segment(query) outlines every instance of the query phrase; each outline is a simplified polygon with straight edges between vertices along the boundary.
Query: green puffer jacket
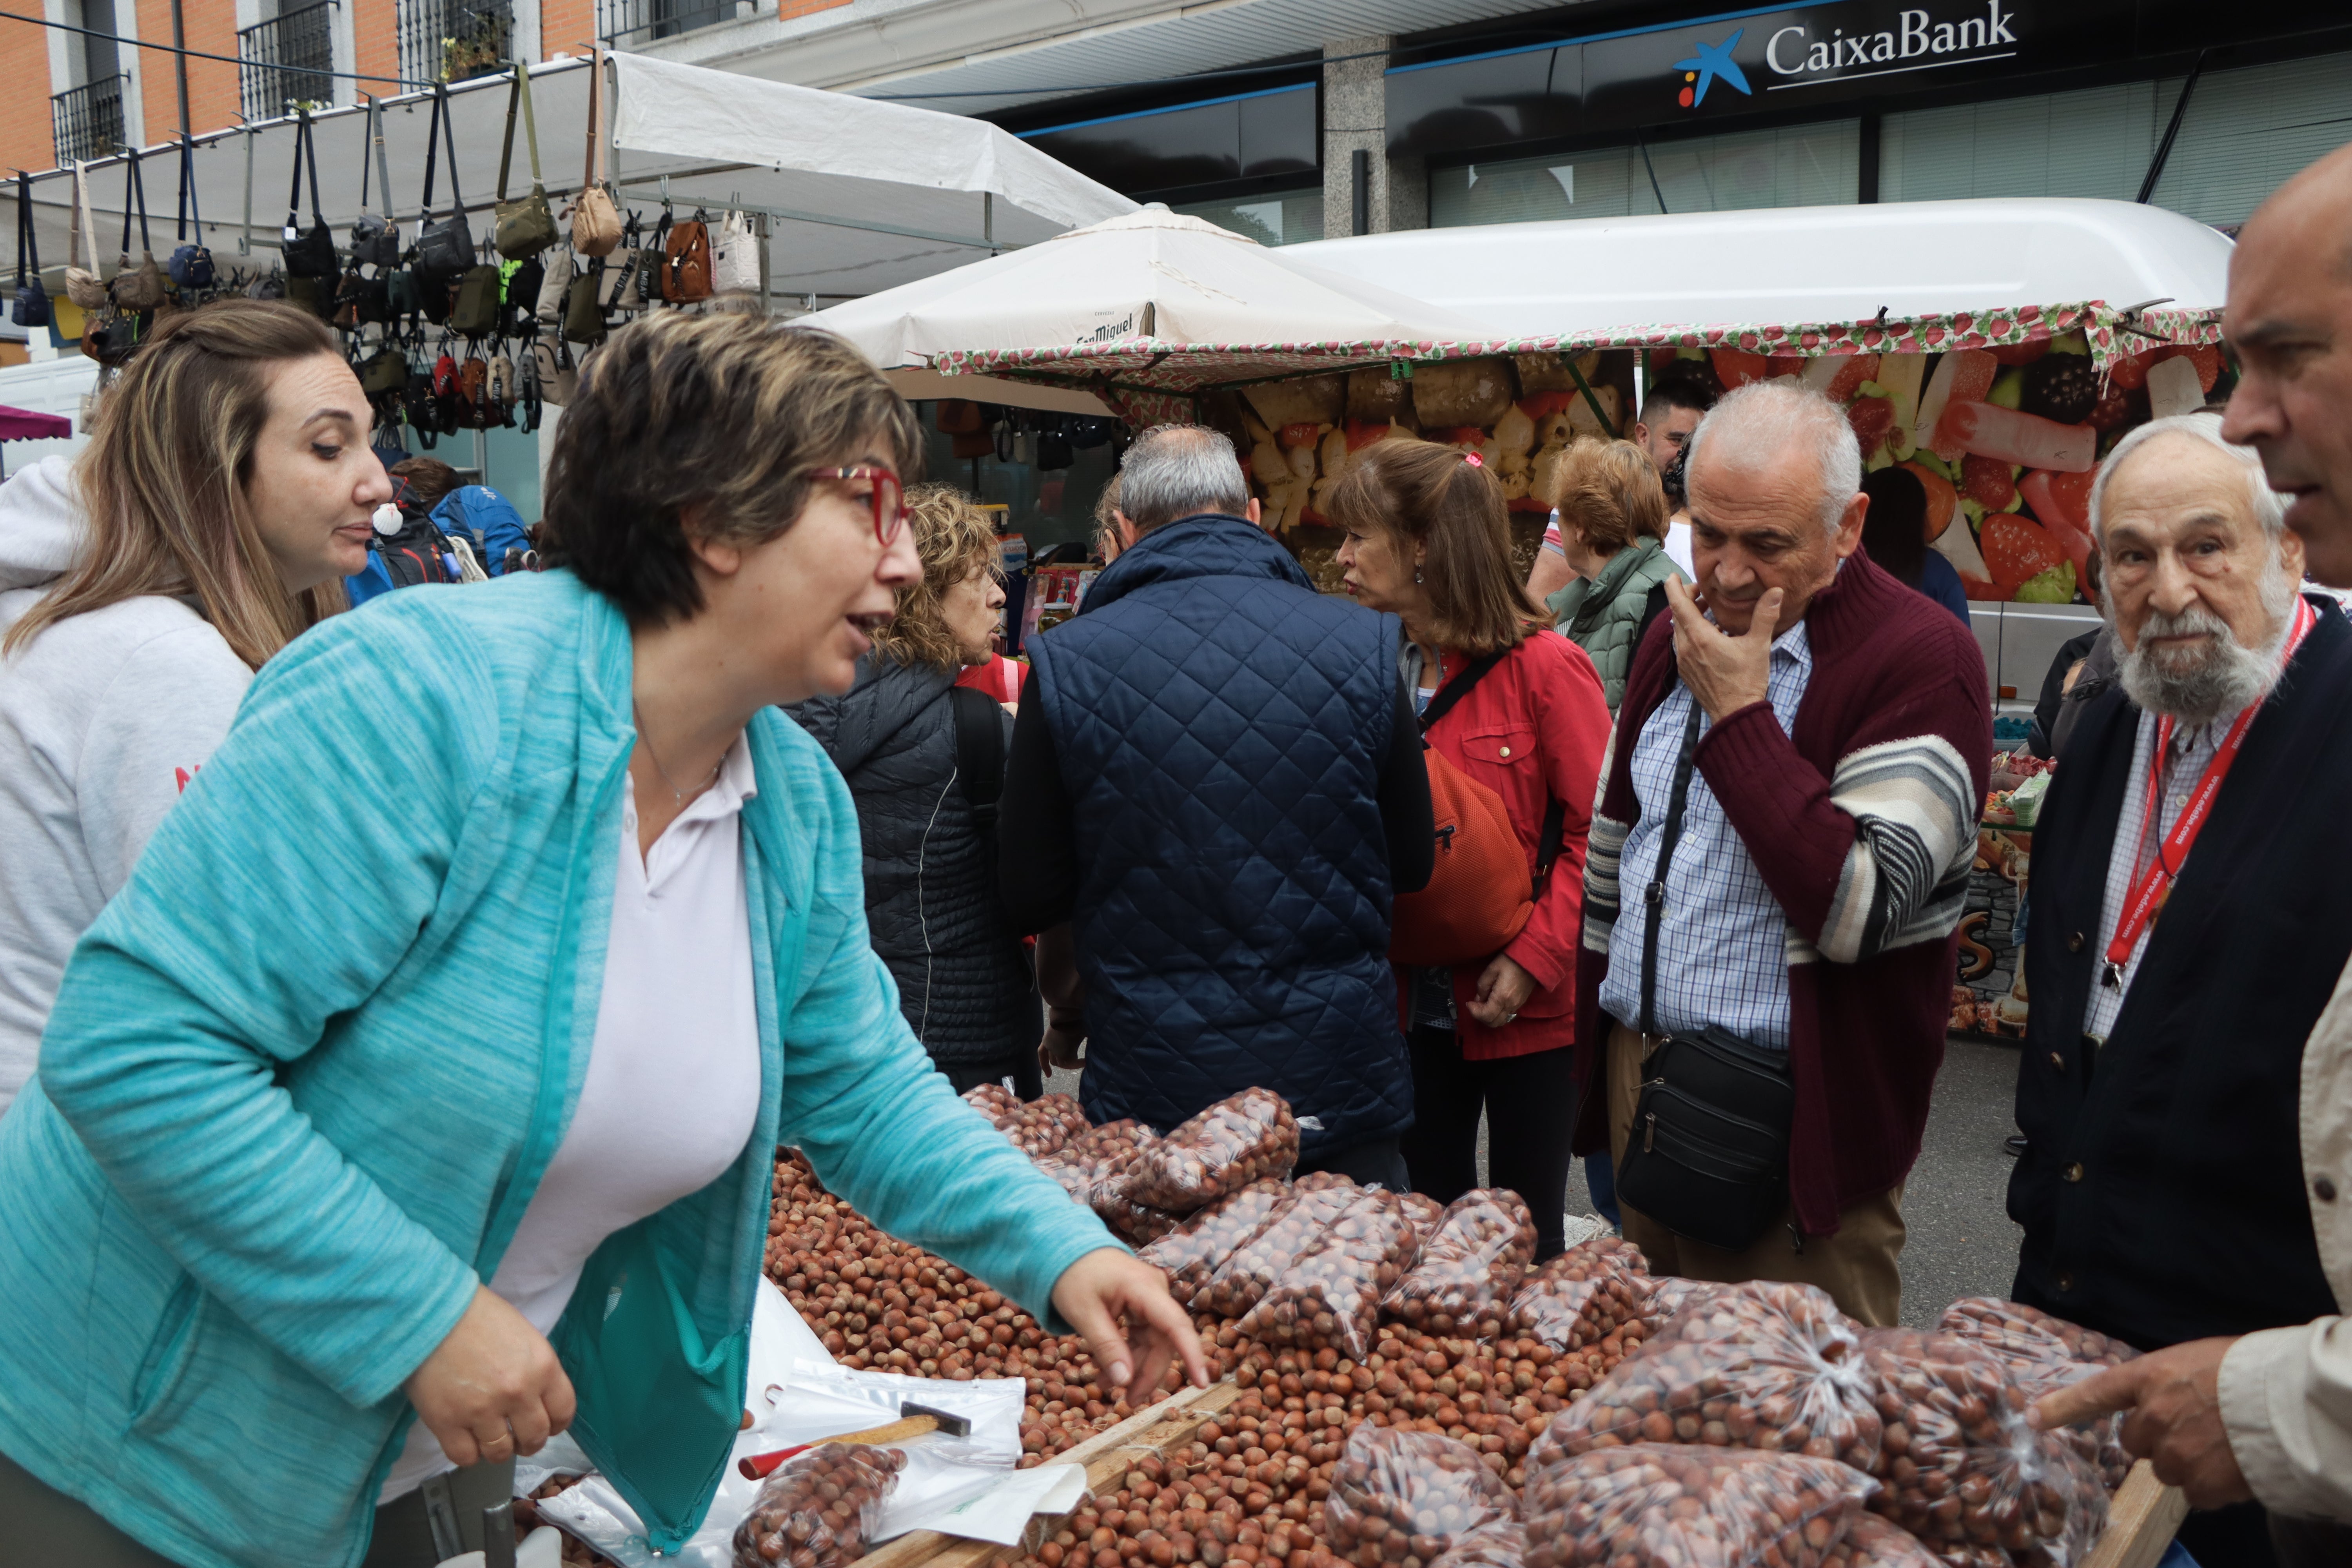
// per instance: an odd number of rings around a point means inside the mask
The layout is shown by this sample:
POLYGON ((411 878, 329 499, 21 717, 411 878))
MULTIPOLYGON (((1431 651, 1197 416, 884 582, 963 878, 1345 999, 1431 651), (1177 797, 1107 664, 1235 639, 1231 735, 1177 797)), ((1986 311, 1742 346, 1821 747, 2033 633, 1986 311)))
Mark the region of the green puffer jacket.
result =
POLYGON ((1666 553, 1661 542, 1644 537, 1611 556, 1596 581, 1578 578, 1545 601, 1556 620, 1556 631, 1581 647, 1591 659, 1603 684, 1605 700, 1612 716, 1619 707, 1652 595, 1671 576, 1683 576, 1681 570, 1666 553))

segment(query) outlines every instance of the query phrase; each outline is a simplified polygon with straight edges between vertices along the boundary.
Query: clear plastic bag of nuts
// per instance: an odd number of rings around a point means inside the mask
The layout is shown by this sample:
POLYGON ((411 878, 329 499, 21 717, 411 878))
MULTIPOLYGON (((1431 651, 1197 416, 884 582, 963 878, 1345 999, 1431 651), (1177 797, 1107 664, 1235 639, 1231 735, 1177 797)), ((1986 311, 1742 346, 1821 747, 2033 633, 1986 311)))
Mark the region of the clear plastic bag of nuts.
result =
POLYGON ((1360 1362, 1370 1354, 1381 1301, 1412 1260, 1418 1247, 1417 1234, 1398 1194, 1380 1189, 1358 1189, 1351 1203, 1282 1272, 1236 1326, 1239 1333, 1268 1343, 1336 1349, 1342 1355, 1360 1362))
POLYGON ((1945 1562, 1911 1533, 1877 1514, 1865 1511, 1853 1517, 1844 1537, 1824 1556, 1822 1568, 1948 1568, 1945 1562))
POLYGON ((1484 1526, 1460 1535, 1447 1551, 1428 1568, 1524 1568, 1526 1552, 1526 1531, 1517 1518, 1484 1526))
POLYGON ((1687 1305, 1706 1300, 1714 1293, 1728 1287, 1720 1284, 1676 1276, 1661 1276, 1651 1279, 1642 1307, 1643 1314, 1654 1331, 1663 1328, 1687 1305))
POLYGON ((1490 1340, 1499 1336, 1509 1319, 1509 1309, 1538 1242, 1530 1211, 1518 1194, 1505 1189, 1475 1188, 1449 1204, 1433 1232, 1424 1239, 1417 1260, 1381 1305, 1391 1315, 1427 1334, 1490 1340))
MULTIPOLYGON (((2032 1401, 2101 1370, 2136 1358, 2139 1352, 2126 1343, 2019 1302, 1978 1296, 1955 1302, 1936 1324, 1938 1330, 1964 1338, 2004 1363, 2032 1401)), ((2062 1435, 2098 1468, 2109 1492, 2120 1487, 2133 1461, 2121 1444, 2122 1412, 2117 1412, 2062 1435)))
POLYGON ((1360 1189, 1346 1176, 1319 1173, 1291 1184, 1289 1197, 1251 1240, 1233 1254, 1197 1292, 1192 1306, 1222 1318, 1239 1318, 1257 1302, 1288 1267, 1355 1199, 1360 1189))
POLYGON ((1475 1531, 1517 1521, 1517 1500, 1505 1481, 1485 1464, 1477 1448, 1444 1435, 1365 1424, 1352 1433, 1339 1461, 1324 1507, 1324 1535, 1332 1553, 1364 1568, 1417 1563, 1428 1568, 1475 1531))
POLYGON ((902 1451, 860 1445, 824 1444, 790 1459, 767 1478, 734 1536, 733 1568, 768 1568, 776 1563, 792 1568, 842 1568, 866 1554, 868 1537, 906 1460, 902 1451))
POLYGON ((1845 1536, 1875 1486, 1866 1475, 1837 1461, 1796 1454, 1643 1442, 1572 1456, 1559 1452, 1539 1467, 1532 1460, 1521 1506, 1527 1539, 1526 1568, 1821 1568, 1845 1536))
POLYGON ((1066 1094, 1049 1093, 1034 1101, 1024 1101, 1001 1083, 983 1083, 966 1092, 962 1098, 975 1108, 1011 1142, 1034 1160, 1059 1152, 1088 1131, 1090 1124, 1076 1100, 1066 1094))
POLYGON ((1602 1237, 1576 1244, 1527 1275, 1510 1300, 1507 1327, 1510 1332, 1538 1339, 1559 1352, 1574 1351, 1643 1320, 1642 1306, 1647 1296, 1645 1264, 1639 1248, 1622 1239, 1602 1237))
POLYGON ((1409 1220, 1413 1225, 1418 1241, 1425 1245, 1444 1217, 1445 1206, 1433 1198, 1420 1193, 1407 1192, 1399 1194, 1409 1220))
POLYGON ((2074 1561, 2105 1526, 2107 1497, 2098 1473, 2078 1446, 2055 1434, 2046 1437, 2027 1426, 2028 1394, 1999 1360, 1960 1336, 1927 1330, 1864 1330, 1860 1348, 1884 1426, 1882 1451, 1873 1471, 1885 1487, 1870 1505, 1939 1552, 1960 1547, 1996 1548, 2021 1563, 2042 1552, 2062 1563, 2074 1561))
POLYGON ((1287 1176, 1299 1156, 1299 1131, 1288 1103, 1272 1090, 1252 1088, 1213 1104, 1157 1142, 1126 1175, 1123 1194, 1139 1205, 1185 1215, 1267 1176, 1287 1176))
POLYGON ((1223 1263, 1262 1232, 1289 1198, 1289 1183, 1269 1176, 1191 1215, 1167 1235, 1140 1250, 1140 1258, 1167 1273, 1170 1293, 1180 1304, 1187 1304, 1223 1263))
POLYGON ((1840 1461, 1868 1473, 1879 1458, 1884 1426, 1872 1375, 1862 1361, 1859 1326, 1838 1310, 1826 1293, 1811 1286, 1748 1281, 1687 1307, 1636 1356, 1631 1356, 1553 1419, 1530 1450, 1531 1466, 1557 1447, 1573 1455, 1642 1441, 1790 1451, 1840 1461))

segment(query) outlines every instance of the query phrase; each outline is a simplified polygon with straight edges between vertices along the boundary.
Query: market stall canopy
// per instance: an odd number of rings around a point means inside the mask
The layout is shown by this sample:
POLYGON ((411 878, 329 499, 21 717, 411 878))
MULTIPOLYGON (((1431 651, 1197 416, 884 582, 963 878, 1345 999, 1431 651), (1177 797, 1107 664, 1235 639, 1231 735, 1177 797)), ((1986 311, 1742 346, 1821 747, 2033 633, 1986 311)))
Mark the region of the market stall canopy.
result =
MULTIPOLYGON (((606 163, 625 208, 643 216, 648 239, 666 196, 680 217, 733 207, 769 215, 769 289, 789 296, 852 297, 887 289, 1135 208, 1135 204, 992 125, 959 116, 625 54, 614 56, 605 123, 614 143, 606 163)), ((203 239, 220 263, 263 270, 276 263, 298 132, 292 120, 199 138, 194 162, 203 239)), ((448 91, 460 192, 479 238, 489 234, 512 82, 504 75, 468 80, 448 91)), ((559 214, 583 181, 590 66, 572 59, 532 68, 530 81, 543 179, 559 214)), ((383 208, 383 187, 366 153, 365 110, 338 108, 314 116, 321 215, 343 244, 354 216, 383 208)), ((413 238, 424 189, 432 94, 419 91, 385 100, 383 123, 393 203, 405 238, 413 238)), ((33 201, 39 249, 54 291, 68 257, 68 170, 35 175, 33 201)), ((166 145, 142 152, 152 247, 161 260, 174 247, 178 151, 166 145)), ((100 255, 110 271, 122 243, 128 161, 118 156, 89 166, 100 255)), ((528 138, 517 125, 509 196, 529 190, 528 138)), ((446 142, 436 173, 435 216, 445 216, 452 200, 446 142)), ((306 227, 313 217, 306 178, 299 216, 306 227)))
POLYGON ((2175 309, 2216 310, 2222 304, 2231 241, 2215 229, 2160 207, 2107 200, 2028 198, 1802 207, 1506 224, 1412 231, 1312 242, 1288 253, 1328 270, 1403 289, 1486 323, 1486 335, 1599 337, 1628 326, 1743 322, 1823 322, 2098 300, 2121 308, 2161 300, 2175 309))
POLYGON ((0 405, 0 442, 69 437, 73 435, 72 421, 59 416, 0 405))

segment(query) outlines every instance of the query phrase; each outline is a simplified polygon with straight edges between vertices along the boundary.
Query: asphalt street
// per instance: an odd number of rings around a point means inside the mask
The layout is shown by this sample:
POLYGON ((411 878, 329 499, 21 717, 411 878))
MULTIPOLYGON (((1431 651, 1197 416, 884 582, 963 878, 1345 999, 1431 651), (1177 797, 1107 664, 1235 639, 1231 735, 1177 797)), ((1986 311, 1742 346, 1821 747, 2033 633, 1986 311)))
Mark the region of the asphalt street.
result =
MULTIPOLYGON (((1903 1208, 1909 1233, 1902 1258, 1905 1322, 1929 1325, 1954 1299, 1975 1294, 2006 1295, 2013 1275, 2020 1231, 2007 1217, 2003 1198, 2011 1162, 2002 1142, 2014 1130, 2011 1110, 2019 1054, 2011 1047, 1955 1038, 1948 1042, 1920 1158, 1906 1185, 1903 1208)), ((1591 1207, 1580 1162, 1566 1205, 1570 1215, 1587 1215, 1591 1207)), ((1076 1094, 1078 1074, 1052 1074, 1047 1088, 1076 1094)), ((1485 1170, 1484 1130, 1479 1162, 1485 1170)))

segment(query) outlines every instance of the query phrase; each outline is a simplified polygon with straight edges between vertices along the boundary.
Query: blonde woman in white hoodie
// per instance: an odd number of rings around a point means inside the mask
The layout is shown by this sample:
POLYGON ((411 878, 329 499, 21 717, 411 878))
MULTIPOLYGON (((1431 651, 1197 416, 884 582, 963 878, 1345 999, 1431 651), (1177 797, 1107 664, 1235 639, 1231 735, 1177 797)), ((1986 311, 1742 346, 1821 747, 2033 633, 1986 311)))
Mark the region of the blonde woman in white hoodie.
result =
MULTIPOLYGON (((370 409, 331 331, 312 315, 283 304, 231 300, 168 319, 107 394, 92 443, 78 460, 48 458, 0 486, 0 1115, 33 1072, 44 1027, 72 946, 129 876, 146 840, 227 730, 254 670, 306 627, 343 606, 341 578, 364 566, 373 511, 392 489, 368 442, 370 409)), ((255 832, 305 831, 310 825, 255 824, 255 832)))

